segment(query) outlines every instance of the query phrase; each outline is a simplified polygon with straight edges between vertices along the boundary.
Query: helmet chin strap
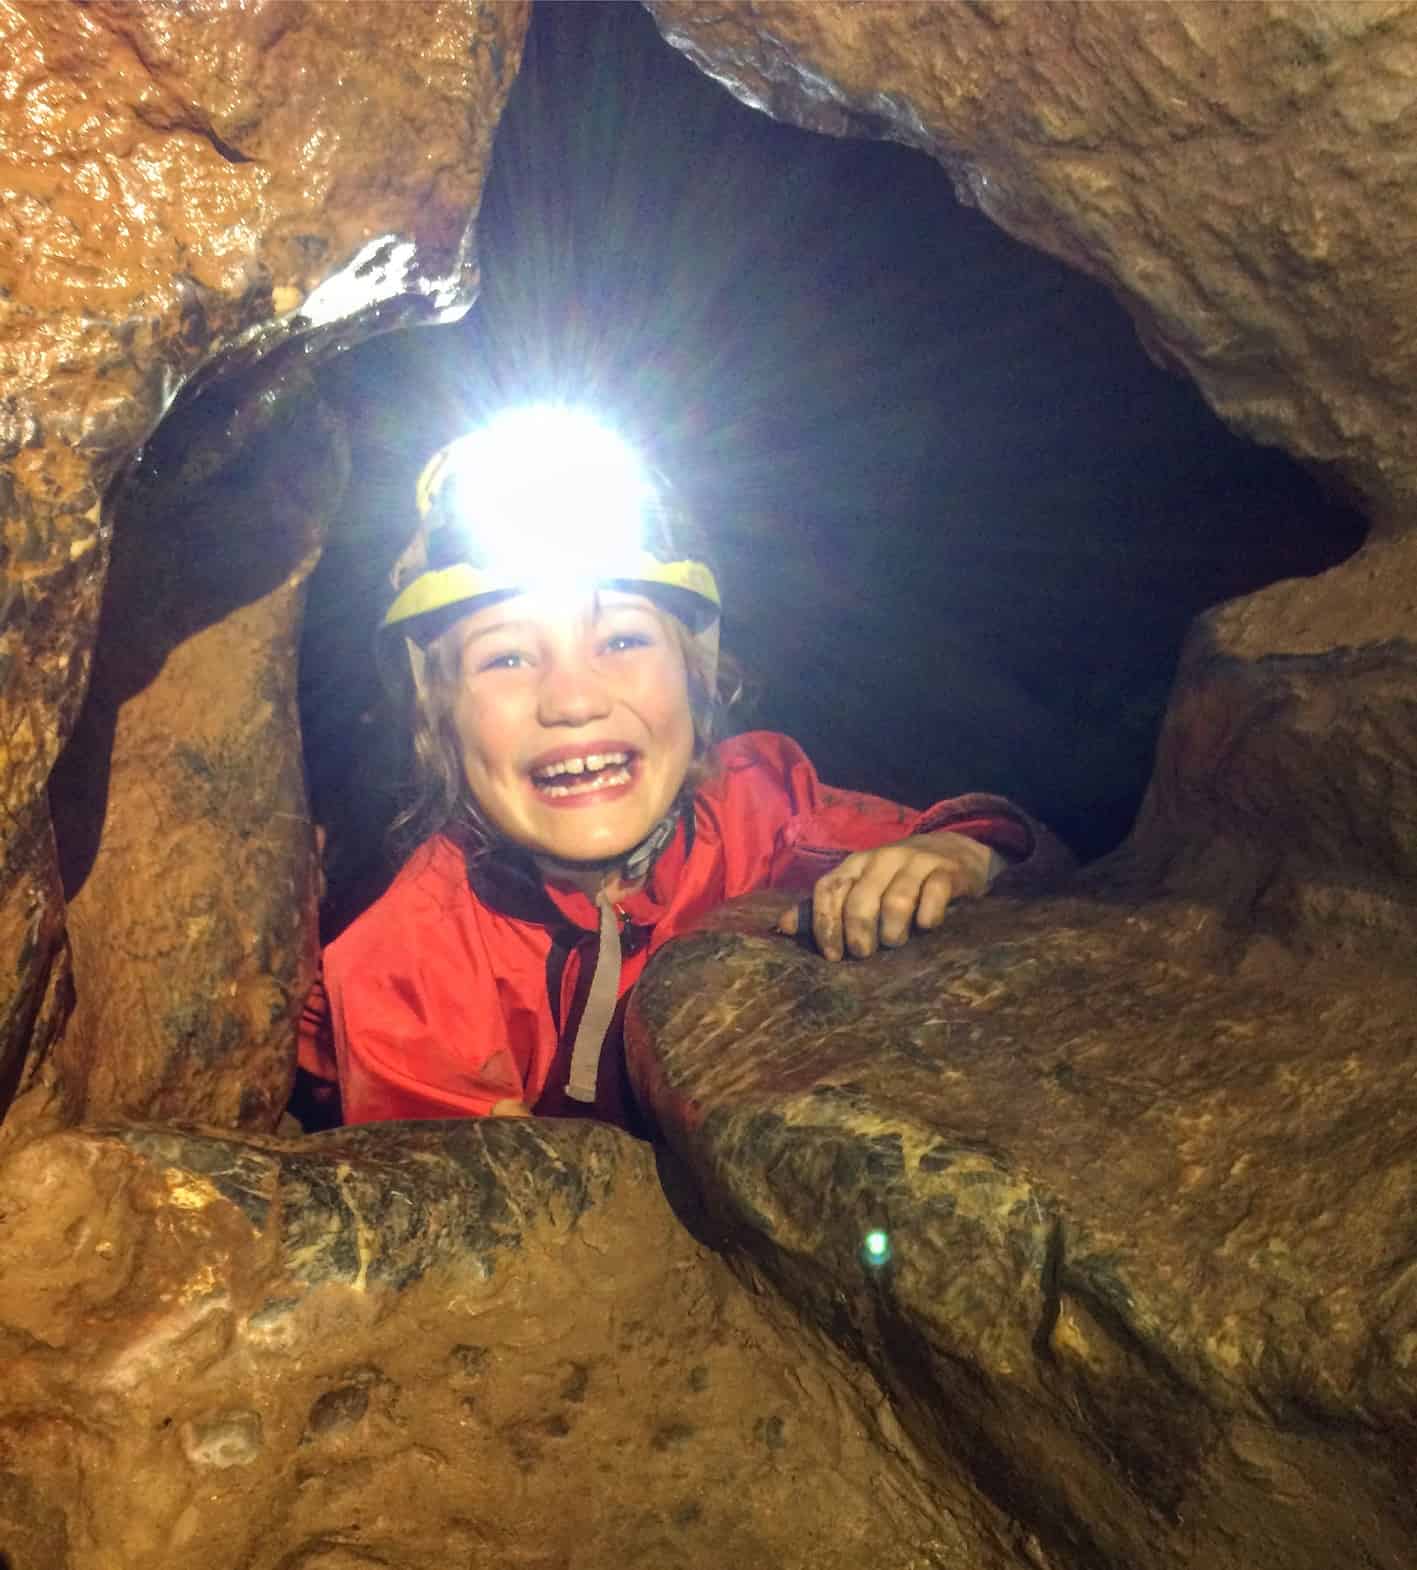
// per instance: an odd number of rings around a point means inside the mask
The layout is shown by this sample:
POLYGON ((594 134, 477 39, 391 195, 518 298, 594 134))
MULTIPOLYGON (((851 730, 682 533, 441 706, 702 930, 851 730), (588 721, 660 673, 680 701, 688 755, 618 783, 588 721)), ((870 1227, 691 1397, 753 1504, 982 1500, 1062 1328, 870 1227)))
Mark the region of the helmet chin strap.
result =
POLYGON ((533 856, 538 865, 554 876, 558 872, 577 877, 592 873, 610 873, 618 871, 626 883, 637 883, 647 876, 655 861, 674 835, 682 809, 677 803, 666 816, 660 820, 645 838, 628 852, 605 858, 571 859, 538 852, 533 856))
POLYGON ((655 861, 668 844, 674 833, 680 817, 680 808, 676 805, 626 857, 624 863, 624 877, 627 882, 636 883, 648 875, 655 861))

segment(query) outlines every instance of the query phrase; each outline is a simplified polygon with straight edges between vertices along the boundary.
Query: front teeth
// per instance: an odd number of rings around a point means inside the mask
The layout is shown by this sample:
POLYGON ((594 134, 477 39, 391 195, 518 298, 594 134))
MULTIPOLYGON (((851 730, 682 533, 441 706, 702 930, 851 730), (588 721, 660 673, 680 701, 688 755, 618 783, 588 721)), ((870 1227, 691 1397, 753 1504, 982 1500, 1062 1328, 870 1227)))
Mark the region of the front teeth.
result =
POLYGON ((625 765, 629 760, 628 754, 622 753, 594 754, 583 757, 572 757, 536 771, 536 778, 541 781, 563 774, 580 774, 586 770, 597 771, 613 765, 625 765))

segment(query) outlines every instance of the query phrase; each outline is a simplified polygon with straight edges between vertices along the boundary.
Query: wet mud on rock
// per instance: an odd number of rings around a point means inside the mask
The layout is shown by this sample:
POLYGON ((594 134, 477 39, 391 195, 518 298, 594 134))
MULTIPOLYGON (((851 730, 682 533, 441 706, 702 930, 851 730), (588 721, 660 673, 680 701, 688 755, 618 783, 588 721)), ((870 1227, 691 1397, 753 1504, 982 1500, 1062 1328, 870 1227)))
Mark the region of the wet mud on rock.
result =
POLYGON ((665 1203, 650 1148, 602 1125, 493 1120, 480 1123, 372 1126, 290 1144, 139 1127, 52 1135, 13 1155, 0 1171, 0 1242, 11 1265, 0 1307, 0 1546, 14 1570, 267 1570, 351 1564, 439 1570, 451 1564, 761 1566, 970 1570, 982 1563, 967 1547, 988 1504, 931 1484, 881 1391, 774 1301, 746 1289, 665 1203))

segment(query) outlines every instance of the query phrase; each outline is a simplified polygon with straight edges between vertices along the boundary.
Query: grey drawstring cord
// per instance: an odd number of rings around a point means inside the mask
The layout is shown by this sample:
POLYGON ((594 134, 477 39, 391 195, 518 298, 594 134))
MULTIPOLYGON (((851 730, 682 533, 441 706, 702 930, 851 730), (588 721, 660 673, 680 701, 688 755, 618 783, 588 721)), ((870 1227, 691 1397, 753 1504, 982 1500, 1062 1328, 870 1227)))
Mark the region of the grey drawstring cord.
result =
POLYGON ((565 1094, 571 1099, 588 1104, 595 1102, 600 1056, 617 1006, 622 959, 619 916, 614 904, 603 891, 596 898, 601 912, 595 968, 574 1043, 565 1094))
MULTIPOLYGON (((600 1056, 617 1006, 622 963, 619 913, 603 888, 595 899, 600 911, 599 930, 594 973, 576 1035, 565 1092, 569 1099, 594 1104, 600 1056)), ((637 884, 645 878, 678 826, 681 811, 677 804, 619 866, 622 884, 637 884)))

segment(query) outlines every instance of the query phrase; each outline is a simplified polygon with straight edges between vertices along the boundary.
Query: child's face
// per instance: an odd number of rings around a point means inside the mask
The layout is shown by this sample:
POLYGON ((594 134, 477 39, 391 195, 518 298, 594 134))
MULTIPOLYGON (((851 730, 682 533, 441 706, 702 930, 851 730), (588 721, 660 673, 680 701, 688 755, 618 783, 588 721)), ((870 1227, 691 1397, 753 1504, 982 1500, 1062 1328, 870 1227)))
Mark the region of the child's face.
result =
POLYGON ((667 812, 684 780, 693 752, 694 732, 683 653, 667 616, 645 597, 603 590, 578 600, 522 595, 473 613, 458 625, 460 675, 453 715, 467 781, 485 816, 498 830, 527 849, 571 862, 614 858, 635 848, 667 812))

